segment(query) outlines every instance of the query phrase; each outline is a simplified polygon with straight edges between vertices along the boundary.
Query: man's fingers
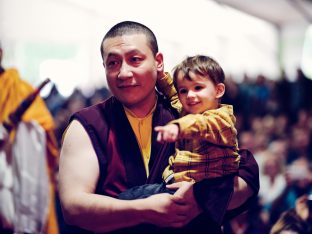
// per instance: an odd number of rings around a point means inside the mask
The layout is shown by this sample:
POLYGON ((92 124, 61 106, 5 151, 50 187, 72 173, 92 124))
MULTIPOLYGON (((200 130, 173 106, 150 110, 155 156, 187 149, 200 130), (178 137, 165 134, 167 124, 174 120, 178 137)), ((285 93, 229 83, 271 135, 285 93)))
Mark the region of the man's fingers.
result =
POLYGON ((166 185, 167 188, 172 189, 178 189, 182 186, 182 182, 178 182, 174 183, 166 185))

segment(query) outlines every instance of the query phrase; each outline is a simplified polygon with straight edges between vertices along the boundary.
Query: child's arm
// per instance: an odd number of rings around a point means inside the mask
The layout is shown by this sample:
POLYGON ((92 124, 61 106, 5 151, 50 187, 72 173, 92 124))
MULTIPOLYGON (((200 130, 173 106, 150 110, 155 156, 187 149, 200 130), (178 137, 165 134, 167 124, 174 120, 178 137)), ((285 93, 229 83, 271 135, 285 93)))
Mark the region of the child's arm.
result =
POLYGON ((177 90, 175 88, 173 84, 173 81, 169 73, 168 72, 164 72, 160 77, 159 75, 157 81, 156 85, 157 89, 162 93, 170 100, 171 104, 172 107, 176 109, 180 114, 182 110, 182 105, 178 98, 177 90))
POLYGON ((168 124, 164 126, 159 126, 155 127, 155 131, 158 132, 157 139, 158 142, 175 142, 178 138, 179 132, 179 128, 177 124, 168 124))
POLYGON ((178 125, 179 129, 179 139, 194 139, 203 138, 207 140, 212 143, 220 145, 229 146, 237 146, 237 131, 235 127, 235 118, 233 114, 232 106, 228 105, 222 105, 220 109, 215 110, 211 110, 207 111, 202 114, 189 114, 181 118, 172 121, 167 124, 174 124, 178 125))

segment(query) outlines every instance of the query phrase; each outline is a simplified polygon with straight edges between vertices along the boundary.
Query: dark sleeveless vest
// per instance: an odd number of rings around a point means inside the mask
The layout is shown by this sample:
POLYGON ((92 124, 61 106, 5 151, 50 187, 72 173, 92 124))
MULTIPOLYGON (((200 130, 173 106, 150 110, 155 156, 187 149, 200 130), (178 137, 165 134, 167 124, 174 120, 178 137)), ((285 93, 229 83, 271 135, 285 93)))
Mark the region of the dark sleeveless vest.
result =
MULTIPOLYGON (((151 155, 149 165, 150 175, 146 179, 146 174, 140 150, 134 133, 130 125, 120 102, 115 97, 111 97, 104 102, 84 109, 74 114, 70 120, 76 119, 82 124, 90 137, 94 149, 98 158, 100 169, 100 177, 97 186, 96 193, 105 195, 115 197, 121 192, 131 187, 148 183, 157 183, 161 182, 162 172, 168 163, 168 158, 174 151, 174 144, 161 144, 156 141, 156 134, 154 130, 152 136, 151 155)), ((174 118, 174 111, 168 108, 170 106, 160 96, 153 116, 152 125, 152 130, 155 126, 164 125, 174 118)))
MULTIPOLYGON (((152 136, 151 155, 149 163, 149 168, 150 174, 147 179, 144 165, 140 150, 134 133, 124 111, 122 104, 115 97, 111 97, 100 104, 85 108, 73 115, 70 120, 78 120, 84 127, 90 138, 98 159, 100 170, 100 175, 96 189, 96 193, 113 197, 117 197, 119 193, 134 186, 142 185, 148 183, 162 183, 162 172, 168 164, 168 158, 174 151, 174 144, 161 144, 156 141, 157 136, 155 131, 152 132, 152 136)), ((198 234, 207 231, 210 233, 221 233, 220 226, 207 216, 203 214, 194 219, 186 228, 175 229, 169 228, 159 228, 148 224, 144 224, 133 227, 111 232, 109 234, 164 234, 168 233, 173 234, 189 234, 194 233, 198 234)), ((216 181, 211 184, 204 182, 194 184, 194 193, 196 200, 205 206, 205 198, 210 196, 217 200, 220 194, 225 193, 232 193, 232 191, 228 191, 228 182, 223 183, 225 189, 222 188, 222 181, 216 181)), ((178 116, 174 109, 172 109, 169 102, 159 95, 158 100, 152 121, 152 130, 155 126, 164 125, 178 116)), ((257 168, 253 168, 250 174, 247 169, 245 175, 239 173, 241 177, 252 180, 257 177, 257 168)), ((70 227, 62 234, 70 234, 91 233, 75 227, 70 227)), ((222 200, 211 207, 210 210, 215 211, 224 215, 227 204, 218 207, 222 200)), ((244 152, 241 158, 248 158, 250 162, 249 164, 257 166, 254 162, 254 158, 244 152)), ((242 211, 237 212, 232 212, 234 216, 242 211)), ((246 210, 246 206, 244 206, 242 210, 246 210)), ((259 185, 254 187, 259 189, 259 185)))

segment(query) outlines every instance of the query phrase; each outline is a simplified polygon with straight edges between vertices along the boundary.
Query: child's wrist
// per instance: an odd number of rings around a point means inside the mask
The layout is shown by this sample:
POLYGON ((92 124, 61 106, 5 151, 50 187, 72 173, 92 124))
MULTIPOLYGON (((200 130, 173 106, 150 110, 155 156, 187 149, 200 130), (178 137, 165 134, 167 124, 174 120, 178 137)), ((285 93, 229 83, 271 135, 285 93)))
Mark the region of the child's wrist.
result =
POLYGON ((159 76, 159 80, 162 80, 166 78, 168 74, 168 72, 162 72, 159 76))

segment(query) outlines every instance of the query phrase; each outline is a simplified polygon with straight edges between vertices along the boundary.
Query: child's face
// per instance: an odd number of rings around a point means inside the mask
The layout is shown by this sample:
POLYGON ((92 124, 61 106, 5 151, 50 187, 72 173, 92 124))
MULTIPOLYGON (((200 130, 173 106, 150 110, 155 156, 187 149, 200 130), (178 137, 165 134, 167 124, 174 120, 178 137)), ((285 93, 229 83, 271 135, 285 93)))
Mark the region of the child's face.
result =
POLYGON ((193 114, 197 114, 202 113, 207 110, 214 109, 218 108, 219 102, 219 98, 221 98, 224 93, 224 84, 222 83, 215 85, 209 77, 196 74, 192 72, 189 73, 191 80, 184 78, 184 74, 181 72, 179 72, 177 78, 178 93, 179 97, 184 109, 188 113, 193 114))

